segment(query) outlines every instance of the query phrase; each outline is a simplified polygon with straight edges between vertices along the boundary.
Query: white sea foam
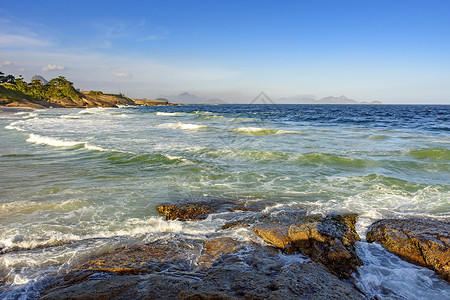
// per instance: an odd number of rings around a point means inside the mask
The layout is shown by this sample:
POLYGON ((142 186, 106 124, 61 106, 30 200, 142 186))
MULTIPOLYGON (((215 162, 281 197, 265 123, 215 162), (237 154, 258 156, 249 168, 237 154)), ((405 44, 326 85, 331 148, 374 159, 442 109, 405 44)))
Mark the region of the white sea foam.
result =
POLYGON ((156 112, 156 115, 165 116, 178 116, 182 114, 183 113, 175 112, 156 112))
POLYGON ((23 111, 19 111, 21 112, 17 112, 13 115, 22 115, 27 114, 30 112, 23 111))
POLYGON ((444 281, 439 279, 437 275, 432 271, 428 269, 410 264, 402 260, 396 256, 388 252, 381 246, 375 243, 371 244, 363 242, 357 242, 356 247, 358 255, 363 260, 363 265, 358 268, 359 274, 356 278, 356 285, 366 292, 370 298, 383 299, 447 299, 450 291, 450 286, 444 281))
POLYGON ((169 159, 172 160, 183 159, 183 157, 176 156, 172 156, 167 154, 165 155, 163 156, 165 156, 169 159))
POLYGON ((68 115, 61 115, 60 118, 65 119, 81 119, 81 116, 70 114, 68 115))
POLYGON ((208 111, 195 111, 194 114, 207 115, 213 115, 213 113, 208 111))
POLYGON ((98 115, 108 113, 112 110, 115 108, 113 108, 95 107, 93 108, 86 108, 78 112, 78 114, 85 115, 98 115))
POLYGON ((241 134, 248 135, 253 135, 257 136, 266 135, 285 134, 300 133, 295 131, 290 131, 274 129, 267 128, 251 127, 240 127, 232 130, 233 131, 241 134))
POLYGON ((18 126, 19 124, 23 124, 23 121, 16 121, 18 122, 13 122, 5 127, 5 129, 12 130, 22 131, 26 131, 26 130, 18 126))
MULTIPOLYGON (((98 151, 108 151, 108 150, 98 146, 92 145, 88 143, 84 143, 84 147, 89 150, 98 151)), ((118 150, 117 152, 119 152, 118 150)))
MULTIPOLYGON (((0 240, 0 244, 2 244, 4 249, 34 249, 38 247, 46 247, 58 245, 62 245, 85 240, 106 239, 119 237, 130 238, 144 238, 151 233, 180 233, 196 235, 201 235, 215 232, 214 227, 208 221, 194 222, 183 222, 175 220, 168 221, 161 217, 149 217, 144 219, 136 218, 132 218, 120 223, 120 226, 114 222, 101 226, 97 226, 97 230, 85 235, 82 229, 80 232, 73 228, 73 232, 57 232, 53 230, 40 230, 39 232, 29 233, 28 236, 16 235, 7 236, 0 240)), ((40 264, 37 260, 34 264, 40 264)))
POLYGON ((130 116, 126 114, 116 114, 113 116, 120 118, 129 118, 130 116))
POLYGON ((202 125, 194 124, 178 122, 179 123, 167 123, 159 124, 158 127, 161 128, 170 128, 186 130, 195 130, 204 129, 208 127, 204 125, 202 125))
POLYGON ((13 284, 18 285, 23 285, 29 282, 30 280, 27 278, 26 278, 19 274, 18 274, 14 276, 13 280, 13 284))
POLYGON ((35 134, 30 134, 28 139, 26 141, 31 143, 49 145, 49 146, 62 147, 72 147, 78 145, 85 144, 81 142, 71 141, 62 140, 55 138, 50 137, 42 136, 35 134))
POLYGON ((89 150, 100 151, 107 151, 107 150, 98 146, 92 145, 86 142, 83 142, 63 140, 57 138, 42 136, 35 134, 30 134, 28 139, 25 141, 32 143, 52 146, 57 147, 72 147, 80 145, 89 150))
POLYGON ((178 123, 178 127, 184 130, 194 130, 203 129, 207 127, 207 126, 195 124, 189 124, 181 123, 182 122, 178 123))

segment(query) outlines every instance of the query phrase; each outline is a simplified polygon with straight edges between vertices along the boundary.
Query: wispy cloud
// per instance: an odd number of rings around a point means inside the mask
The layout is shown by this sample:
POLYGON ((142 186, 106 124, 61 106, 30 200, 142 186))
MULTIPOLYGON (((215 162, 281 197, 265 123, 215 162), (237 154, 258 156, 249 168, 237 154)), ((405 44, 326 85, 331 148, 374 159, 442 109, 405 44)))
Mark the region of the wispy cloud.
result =
POLYGON ((141 20, 137 22, 129 22, 119 19, 106 19, 108 20, 98 21, 92 23, 92 27, 98 32, 100 38, 108 39, 116 39, 129 38, 139 32, 142 32, 145 28, 146 20, 141 20))
POLYGON ((47 41, 43 40, 33 37, 22 35, 8 34, 4 33, 0 33, 0 48, 13 47, 19 47, 24 48, 22 47, 37 46, 46 46, 50 44, 47 41))
POLYGON ((155 35, 149 35, 142 38, 140 38, 137 40, 143 42, 147 41, 150 41, 162 39, 163 37, 159 35, 153 34, 155 35))
POLYGON ((43 71, 47 71, 64 70, 65 68, 65 67, 61 65, 52 64, 48 64, 48 65, 43 67, 42 70, 43 71))
POLYGON ((14 64, 10 61, 2 61, 4 62, 0 62, 0 67, 13 65, 14 64))

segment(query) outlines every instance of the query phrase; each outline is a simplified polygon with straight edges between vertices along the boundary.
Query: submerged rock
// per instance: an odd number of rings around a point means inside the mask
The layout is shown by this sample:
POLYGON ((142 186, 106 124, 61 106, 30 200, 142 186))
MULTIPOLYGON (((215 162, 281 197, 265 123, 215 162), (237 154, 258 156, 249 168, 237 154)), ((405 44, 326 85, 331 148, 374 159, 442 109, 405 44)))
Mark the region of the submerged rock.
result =
POLYGON ((409 262, 435 270, 439 274, 450 283, 450 223, 434 220, 426 219, 412 218, 410 219, 386 219, 375 222, 371 227, 367 235, 367 242, 379 242, 389 251, 397 255, 401 258, 409 262))
POLYGON ((189 271, 191 268, 188 262, 189 258, 187 255, 197 249, 198 252, 203 247, 203 243, 199 241, 192 240, 184 242, 174 241, 160 241, 149 244, 135 246, 131 246, 115 250, 94 258, 77 267, 72 271, 78 271, 105 272, 119 274, 132 274, 149 273, 164 270, 168 271, 175 270, 189 271))
POLYGON ((342 278, 349 278, 352 272, 357 272, 357 267, 363 264, 357 255, 353 244, 360 239, 355 230, 354 225, 356 221, 356 215, 350 214, 348 215, 339 215, 323 217, 317 216, 295 216, 288 222, 284 221, 280 222, 278 218, 273 219, 269 217, 263 222, 259 223, 254 226, 254 231, 261 237, 268 242, 284 250, 289 253, 296 251, 300 251, 309 257, 314 261, 322 263, 333 273, 342 278))
POLYGON ((156 207, 157 210, 166 217, 166 220, 175 220, 177 219, 182 221, 193 220, 199 220, 206 219, 209 213, 216 212, 217 208, 210 204, 205 202, 190 202, 192 203, 178 204, 162 204, 156 207))
POLYGON ((202 201, 196 202, 192 202, 173 204, 162 204, 156 207, 160 214, 165 215, 166 220, 176 220, 185 221, 198 220, 202 220, 207 218, 209 214, 213 213, 229 211, 243 211, 248 210, 246 207, 232 201, 219 199, 217 200, 202 201))

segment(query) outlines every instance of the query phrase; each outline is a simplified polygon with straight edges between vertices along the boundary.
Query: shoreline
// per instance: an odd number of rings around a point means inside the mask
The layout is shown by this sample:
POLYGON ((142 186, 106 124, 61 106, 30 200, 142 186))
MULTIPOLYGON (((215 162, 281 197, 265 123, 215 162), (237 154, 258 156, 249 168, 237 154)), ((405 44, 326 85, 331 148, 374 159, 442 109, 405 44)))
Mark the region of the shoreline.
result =
MULTIPOLYGON (((363 288, 358 268, 364 266, 355 249, 355 243, 361 240, 355 229, 357 214, 340 214, 324 216, 308 215, 305 210, 275 211, 265 214, 254 207, 237 202, 213 200, 204 202, 166 203, 155 207, 166 220, 198 222, 207 218, 209 214, 224 212, 235 214, 239 219, 227 223, 217 232, 204 237, 198 236, 167 236, 145 243, 128 245, 88 257, 48 284, 41 292, 42 299, 58 299, 68 297, 76 299, 86 298, 93 293, 106 297, 132 298, 151 299, 156 295, 162 299, 261 299, 323 299, 336 297, 346 299, 367 299, 371 292, 363 288), (244 228, 249 228, 264 242, 243 241, 229 234, 244 228)), ((439 248, 439 243, 444 242, 449 223, 427 219, 407 218, 403 219, 381 219, 371 224, 367 236, 369 244, 376 242, 401 259, 434 270, 445 282, 450 280, 445 258, 449 250, 439 248), (419 247, 395 231, 400 228, 419 241, 419 247), (419 252, 430 261, 436 262, 434 266, 425 264, 421 260, 419 252)))
POLYGON ((9 115, 14 114, 20 112, 29 112, 34 110, 37 108, 30 107, 16 106, 1 106, 0 104, 0 114, 5 115, 9 115))

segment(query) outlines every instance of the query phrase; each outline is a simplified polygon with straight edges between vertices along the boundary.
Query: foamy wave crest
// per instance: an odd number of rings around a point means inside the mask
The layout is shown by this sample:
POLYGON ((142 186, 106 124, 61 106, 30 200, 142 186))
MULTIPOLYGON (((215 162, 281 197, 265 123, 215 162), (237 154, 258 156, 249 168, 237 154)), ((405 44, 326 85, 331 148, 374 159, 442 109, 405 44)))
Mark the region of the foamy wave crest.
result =
POLYGON ((71 242, 78 241, 82 239, 81 237, 75 234, 67 234, 57 233, 49 237, 30 237, 26 238, 21 235, 13 236, 0 240, 0 243, 2 246, 0 253, 4 252, 3 253, 16 250, 27 250, 37 248, 41 248, 62 245, 67 244, 71 242))
POLYGON ((213 113, 208 111, 195 111, 194 114, 207 115, 213 115, 213 113))
POLYGON ((30 134, 28 139, 25 141, 32 143, 39 144, 43 144, 51 146, 60 147, 72 147, 78 145, 84 144, 84 143, 72 141, 66 141, 54 138, 42 136, 35 134, 30 134))
POLYGON ((204 115, 197 117, 200 119, 209 120, 218 119, 222 119, 226 118, 224 116, 216 115, 204 115))
POLYGON ((194 130, 203 129, 207 127, 207 126, 195 124, 187 124, 179 122, 178 124, 178 128, 185 130, 194 130))
POLYGON ((266 135, 285 134, 294 133, 298 133, 300 132, 293 131, 289 131, 273 129, 266 128, 252 127, 241 127, 231 130, 240 134, 248 135, 261 136, 266 135))
POLYGON ((78 112, 78 114, 85 115, 96 115, 108 113, 112 108, 96 107, 92 107, 94 108, 86 108, 78 112))
POLYGON ((19 121, 16 121, 11 123, 5 127, 5 129, 21 131, 26 131, 26 130, 20 127, 20 125, 25 123, 25 121, 21 121, 23 120, 19 121))
POLYGON ((77 115, 70 114, 68 115, 64 115, 60 116, 60 118, 65 119, 81 119, 81 117, 77 115))
POLYGON ((102 239, 107 239, 119 237, 139 237, 146 236, 150 233, 174 233, 197 234, 206 234, 215 232, 214 228, 203 222, 187 223, 175 220, 165 220, 161 217, 150 217, 145 219, 135 218, 128 219, 120 224, 115 223, 105 224, 106 226, 98 230, 91 234, 83 234, 80 232, 67 233, 51 231, 43 231, 38 234, 33 234, 25 236, 20 234, 16 235, 6 236, 0 240, 0 254, 13 251, 28 250, 38 248, 42 248, 58 246, 85 240, 102 239))
POLYGON ((166 123, 158 125, 158 127, 163 128, 170 128, 186 130, 195 130, 204 129, 208 127, 204 125, 193 124, 187 123, 178 122, 180 123, 166 123))
POLYGON ((69 147, 82 146, 87 149, 89 150, 100 151, 106 151, 106 150, 100 147, 93 145, 90 144, 86 142, 68 141, 50 137, 42 136, 35 134, 30 134, 28 139, 25 141, 32 143, 52 146, 57 147, 69 147))
POLYGON ((176 112, 156 112, 156 115, 165 116, 177 116, 182 115, 182 113, 176 112))

